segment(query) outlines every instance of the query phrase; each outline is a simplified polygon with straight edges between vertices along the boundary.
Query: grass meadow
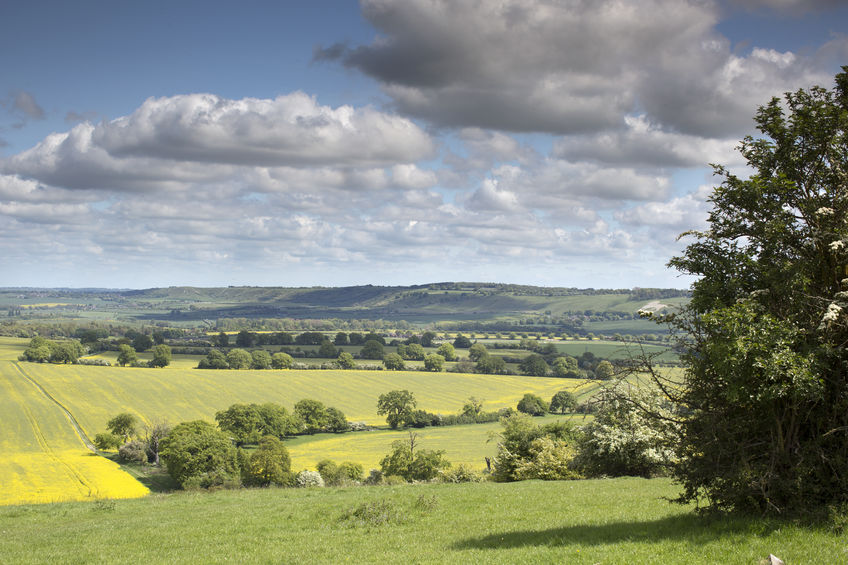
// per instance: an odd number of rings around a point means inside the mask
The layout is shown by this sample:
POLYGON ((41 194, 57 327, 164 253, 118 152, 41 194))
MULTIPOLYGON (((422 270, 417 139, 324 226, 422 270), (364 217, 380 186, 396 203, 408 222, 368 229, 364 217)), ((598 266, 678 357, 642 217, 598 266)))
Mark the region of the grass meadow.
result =
POLYGON ((676 487, 664 479, 619 478, 581 481, 460 484, 438 484, 310 489, 265 489, 153 495, 145 499, 0 508, 0 560, 9 563, 93 563, 116 562, 189 563, 533 563, 606 564, 763 563, 771 552, 788 563, 844 563, 848 558, 848 536, 824 527, 804 527, 788 521, 733 517, 707 518, 696 516, 691 506, 677 506, 664 499, 676 495, 676 487))

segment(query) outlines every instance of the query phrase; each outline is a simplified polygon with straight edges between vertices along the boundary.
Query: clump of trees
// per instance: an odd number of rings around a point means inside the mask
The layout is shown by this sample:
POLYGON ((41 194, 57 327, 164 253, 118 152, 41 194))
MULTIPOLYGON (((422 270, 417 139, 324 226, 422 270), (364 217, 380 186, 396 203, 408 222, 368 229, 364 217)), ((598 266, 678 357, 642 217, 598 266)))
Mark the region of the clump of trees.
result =
POLYGON ((440 471, 450 468, 450 463, 444 456, 444 450, 432 450, 420 449, 418 445, 417 434, 410 432, 407 440, 398 440, 392 443, 391 450, 380 462, 380 469, 384 477, 390 477, 394 476, 401 477, 406 481, 424 481, 431 480, 437 477, 440 471))
POLYGON ((18 360, 25 361, 42 363, 69 364, 73 364, 78 362, 80 356, 86 353, 80 341, 74 340, 65 340, 59 341, 49 340, 39 336, 31 338, 28 346, 18 360))
POLYGON ((555 480, 580 478, 580 474, 572 464, 576 451, 577 432, 569 422, 558 422, 537 426, 529 415, 517 413, 501 420, 505 429, 499 434, 498 451, 494 461, 492 475, 495 481, 504 482, 532 479, 555 480))

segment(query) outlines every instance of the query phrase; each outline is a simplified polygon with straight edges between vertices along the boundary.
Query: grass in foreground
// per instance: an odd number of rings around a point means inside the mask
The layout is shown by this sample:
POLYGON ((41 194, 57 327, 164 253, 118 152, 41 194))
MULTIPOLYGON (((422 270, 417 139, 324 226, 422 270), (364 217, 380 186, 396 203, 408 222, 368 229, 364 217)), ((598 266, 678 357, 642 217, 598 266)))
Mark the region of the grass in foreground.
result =
POLYGON ((675 506, 662 499, 677 493, 668 480, 623 479, 499 484, 430 485, 328 489, 279 489, 155 495, 147 499, 0 508, 0 561, 19 563, 99 563, 103 562, 208 563, 235 561, 242 563, 298 562, 319 563, 664 563, 758 563, 772 553, 790 563, 840 563, 848 560, 848 539, 845 534, 773 520, 732 517, 707 520, 696 516, 690 507, 675 506))

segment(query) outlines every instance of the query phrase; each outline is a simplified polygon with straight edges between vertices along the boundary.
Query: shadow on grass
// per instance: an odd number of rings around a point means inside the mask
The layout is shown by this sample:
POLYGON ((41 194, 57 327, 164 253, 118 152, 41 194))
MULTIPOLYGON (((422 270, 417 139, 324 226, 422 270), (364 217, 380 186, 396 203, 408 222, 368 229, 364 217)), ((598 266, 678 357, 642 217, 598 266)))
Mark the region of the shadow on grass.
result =
POLYGON ((167 493, 180 489, 179 485, 167 472, 164 467, 159 467, 152 465, 144 465, 122 462, 116 453, 103 452, 102 455, 118 464, 122 469, 154 493, 167 493))
POLYGON ((627 521, 596 525, 578 525, 540 530, 507 531, 460 541, 453 545, 455 549, 497 549, 533 546, 604 545, 625 542, 641 543, 668 540, 684 541, 695 544, 703 544, 734 534, 766 535, 780 528, 780 522, 736 517, 711 518, 688 514, 684 514, 651 521, 627 521))

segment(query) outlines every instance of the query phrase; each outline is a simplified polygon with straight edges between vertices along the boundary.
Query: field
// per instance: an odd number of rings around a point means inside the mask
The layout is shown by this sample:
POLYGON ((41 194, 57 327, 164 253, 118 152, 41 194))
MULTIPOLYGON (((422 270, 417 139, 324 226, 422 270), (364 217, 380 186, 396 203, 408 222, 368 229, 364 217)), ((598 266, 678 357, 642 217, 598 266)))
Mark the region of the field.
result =
POLYGON ((120 469, 115 463, 91 453, 77 434, 64 413, 21 373, 16 364, 9 361, 0 361, 0 413, 4 414, 0 422, 0 447, 4 455, 0 460, 0 505, 26 503, 144 496, 148 492, 146 488, 120 469))
POLYGON ((844 563, 848 558, 848 536, 825 528, 803 527, 788 521, 732 517, 710 519, 698 517, 690 506, 671 505, 664 497, 673 497, 678 490, 667 480, 625 478, 583 481, 421 485, 314 489, 266 489, 154 495, 146 499, 87 504, 78 503, 0 508, 0 560, 7 563, 226 563, 524 563, 615 564, 762 563, 771 552, 789 563, 844 563), (359 520, 344 517, 368 504, 373 511, 359 520))

